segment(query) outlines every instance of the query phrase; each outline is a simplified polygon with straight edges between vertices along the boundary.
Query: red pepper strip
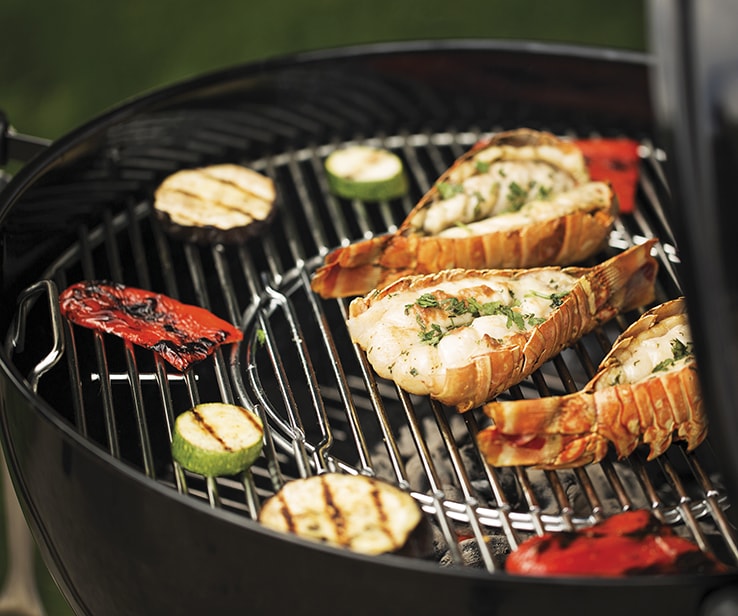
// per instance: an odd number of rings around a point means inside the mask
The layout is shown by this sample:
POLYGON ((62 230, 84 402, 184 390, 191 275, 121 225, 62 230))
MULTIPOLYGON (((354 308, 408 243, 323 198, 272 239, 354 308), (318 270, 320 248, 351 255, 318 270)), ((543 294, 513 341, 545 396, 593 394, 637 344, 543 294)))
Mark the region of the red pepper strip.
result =
POLYGON ((633 213, 635 206, 635 196, 639 175, 638 141, 622 138, 613 139, 599 138, 577 140, 574 142, 581 150, 585 158, 591 179, 595 181, 609 181, 618 199, 621 213, 633 213))
POLYGON ((591 527, 572 532, 548 533, 527 540, 508 556, 505 565, 506 572, 522 575, 555 575, 619 577, 648 574, 691 573, 716 573, 729 571, 728 567, 713 557, 701 551, 697 545, 679 536, 668 526, 659 522, 648 510, 636 510, 621 513, 591 527))
POLYGON ((60 294, 59 299, 62 314, 75 324, 115 335, 140 346, 158 353, 174 367, 183 372, 193 364, 202 360, 214 352, 219 345, 236 342, 242 339, 242 331, 201 307, 185 304, 164 295, 115 283, 96 281, 83 281, 70 286, 60 294))

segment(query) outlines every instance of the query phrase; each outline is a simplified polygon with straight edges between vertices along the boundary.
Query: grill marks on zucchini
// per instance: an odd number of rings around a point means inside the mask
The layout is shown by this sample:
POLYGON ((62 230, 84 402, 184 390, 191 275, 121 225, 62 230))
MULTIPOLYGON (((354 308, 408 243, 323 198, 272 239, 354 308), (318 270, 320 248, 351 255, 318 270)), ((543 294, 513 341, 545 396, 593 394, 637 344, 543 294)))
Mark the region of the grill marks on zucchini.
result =
MULTIPOLYGON (((218 426, 208 422, 208 418, 198 409, 202 407, 193 407, 192 412, 193 416, 198 425, 218 442, 225 451, 234 451, 233 447, 222 438, 218 432, 218 426)), ((250 412, 243 408, 234 405, 233 408, 242 414, 245 419, 253 426, 255 431, 263 432, 263 428, 261 422, 250 412)))
POLYGON ((328 184, 331 191, 338 196, 348 199, 358 199, 366 201, 377 201, 396 198, 405 195, 408 189, 408 182, 402 161, 398 156, 387 149, 362 145, 351 145, 333 152, 325 159, 325 167, 328 184))
POLYGON ((254 413, 240 406, 223 403, 207 403, 198 405, 178 416, 175 425, 171 448, 173 458, 188 470, 208 476, 232 475, 244 471, 254 462, 261 452, 263 439, 263 426, 261 421, 254 413))
POLYGON ((430 550, 429 531, 419 506, 411 496, 393 485, 373 478, 335 473, 325 474, 289 482, 275 495, 265 502, 259 516, 260 522, 270 528, 363 553, 376 554, 388 552, 425 554, 430 550))

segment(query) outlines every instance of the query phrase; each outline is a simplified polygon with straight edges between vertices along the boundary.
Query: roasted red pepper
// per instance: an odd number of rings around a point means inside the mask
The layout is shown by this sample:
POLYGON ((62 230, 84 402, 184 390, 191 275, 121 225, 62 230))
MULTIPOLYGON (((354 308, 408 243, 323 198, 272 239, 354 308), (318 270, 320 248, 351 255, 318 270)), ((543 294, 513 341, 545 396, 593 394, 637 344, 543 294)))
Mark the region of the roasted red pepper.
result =
POLYGON ((62 314, 75 324, 112 334, 158 353, 178 370, 183 371, 212 354, 219 345, 236 342, 242 340, 242 332, 229 323, 200 307, 183 303, 164 295, 116 283, 97 281, 83 281, 70 286, 60 294, 59 299, 62 314))
POLYGON ((585 158, 591 179, 595 181, 609 181, 618 199, 621 213, 630 213, 634 211, 635 205, 635 197, 639 176, 639 164, 638 145, 636 141, 624 138, 589 138, 574 141, 582 152, 585 158))
POLYGON ((701 551, 697 545, 677 535, 672 528, 660 522, 647 510, 636 510, 617 514, 591 527, 572 532, 549 533, 526 540, 506 559, 505 568, 509 573, 524 575, 550 575, 618 577, 649 574, 689 573, 718 573, 728 571, 728 567, 713 557, 701 551))

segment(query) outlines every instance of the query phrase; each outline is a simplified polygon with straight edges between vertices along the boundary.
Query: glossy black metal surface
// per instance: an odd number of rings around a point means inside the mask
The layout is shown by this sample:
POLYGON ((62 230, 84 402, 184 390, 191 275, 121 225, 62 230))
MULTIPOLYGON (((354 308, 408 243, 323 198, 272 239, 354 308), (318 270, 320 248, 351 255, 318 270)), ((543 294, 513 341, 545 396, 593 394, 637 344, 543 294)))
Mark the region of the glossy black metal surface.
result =
POLYGON ((738 66, 735 47, 735 28, 738 23, 738 4, 720 0, 667 2, 656 0, 649 4, 650 37, 655 57, 652 84, 659 137, 672 154, 667 169, 674 189, 673 206, 674 227, 685 255, 683 270, 696 346, 707 407, 715 429, 715 443, 725 464, 725 476, 732 494, 738 494, 738 425, 736 407, 738 396, 738 282, 734 267, 738 259, 738 244, 735 237, 735 179, 738 166, 738 66))
MULTIPOLYGON (((106 216, 124 213, 175 168, 217 161, 251 159, 277 152, 368 135, 483 127, 488 130, 528 126, 562 132, 626 134, 643 139, 653 131, 648 81, 648 56, 530 44, 475 42, 438 42, 358 49, 288 58, 209 75, 138 99, 89 123, 56 143, 25 167, 0 195, 3 293, 12 299, 42 275, 61 252, 78 242, 78 227, 91 228, 106 216), (211 128, 220 116, 261 119, 214 143, 211 128)), ((81 438, 62 409, 55 409, 50 394, 39 400, 23 380, 48 336, 41 319, 29 336, 30 357, 10 360, 4 352, 0 385, 4 447, 16 488, 47 560, 72 605, 81 614, 243 613, 322 613, 343 609, 355 614, 394 613, 520 614, 551 611, 551 605, 588 614, 652 613, 654 603, 669 614, 695 613, 704 596, 734 578, 689 576, 621 581, 525 580, 464 569, 440 570, 437 565, 392 557, 366 558, 277 536, 249 522, 162 489, 139 472, 81 438)), ((6 301, 0 314, 0 328, 7 333, 16 307, 6 301)))

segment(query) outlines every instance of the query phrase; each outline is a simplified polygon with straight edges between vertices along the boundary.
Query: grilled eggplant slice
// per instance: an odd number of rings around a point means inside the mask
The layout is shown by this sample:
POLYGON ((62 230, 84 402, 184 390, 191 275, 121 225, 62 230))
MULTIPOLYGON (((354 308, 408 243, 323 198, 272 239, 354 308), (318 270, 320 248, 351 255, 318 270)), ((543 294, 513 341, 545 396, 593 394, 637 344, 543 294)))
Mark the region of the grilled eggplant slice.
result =
POLYGON ((188 470, 207 476, 220 476, 237 474, 249 468, 261 453, 263 440, 263 425, 259 417, 244 407, 225 403, 202 403, 179 415, 175 422, 171 447, 172 457, 188 470))
POLYGON ((431 397, 464 412, 489 400, 523 379, 570 344, 619 312, 653 302, 657 262, 650 253, 655 241, 651 240, 619 254, 592 268, 535 268, 527 270, 450 270, 431 275, 406 277, 363 298, 354 298, 349 307, 348 327, 352 340, 365 350, 368 360, 379 376, 393 381, 408 392, 431 397))
POLYGON ((266 224, 274 217, 276 209, 276 191, 274 183, 270 178, 248 168, 232 164, 223 164, 191 169, 181 170, 167 177, 155 191, 154 208, 157 218, 168 233, 182 240, 201 244, 220 243, 240 243, 261 232, 266 224))
POLYGON ((351 145, 333 152, 326 158, 325 167, 329 187, 334 194, 347 199, 357 199, 365 201, 376 201, 392 199, 404 195, 408 188, 407 179, 401 159, 395 154, 386 149, 362 145, 351 145))
POLYGON ((289 481, 273 496, 264 503, 259 515, 259 521, 265 526, 278 531, 292 533, 301 537, 366 554, 394 553, 417 557, 427 557, 432 551, 432 533, 430 525, 412 496, 390 483, 366 476, 334 473, 325 474, 289 481))

